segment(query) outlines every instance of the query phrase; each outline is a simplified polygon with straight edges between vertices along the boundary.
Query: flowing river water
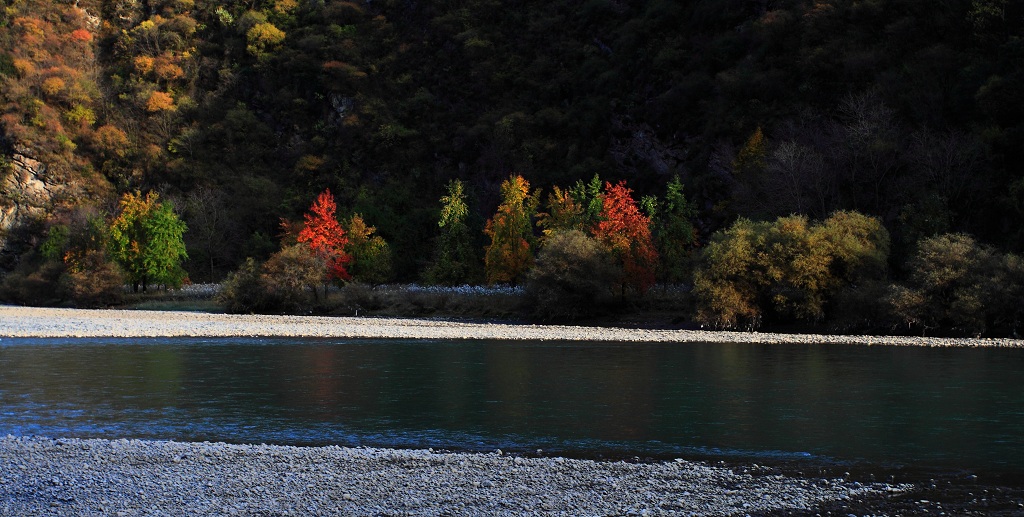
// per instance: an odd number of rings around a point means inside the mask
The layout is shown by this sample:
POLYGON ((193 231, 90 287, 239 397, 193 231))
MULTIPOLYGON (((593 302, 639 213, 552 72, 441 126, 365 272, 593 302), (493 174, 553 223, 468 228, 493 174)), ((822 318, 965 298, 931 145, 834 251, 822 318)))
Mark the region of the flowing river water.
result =
POLYGON ((843 345, 659 344, 479 341, 193 338, 147 339, 5 339, 0 340, 0 434, 293 444, 440 448, 459 450, 509 450, 585 456, 685 457, 924 468, 1024 475, 1024 353, 1016 349, 894 347, 843 345))

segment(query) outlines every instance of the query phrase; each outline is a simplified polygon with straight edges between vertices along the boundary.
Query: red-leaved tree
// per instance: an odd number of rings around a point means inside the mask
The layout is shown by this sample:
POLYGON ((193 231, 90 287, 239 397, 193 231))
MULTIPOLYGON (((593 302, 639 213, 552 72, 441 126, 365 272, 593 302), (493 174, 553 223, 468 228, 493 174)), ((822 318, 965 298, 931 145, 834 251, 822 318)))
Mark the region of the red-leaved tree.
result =
POLYGON ((344 230, 336 219, 336 203, 328 188, 317 197, 304 217, 305 225, 298 235, 298 242, 307 244, 326 264, 327 268, 326 276, 327 280, 350 280, 351 276, 345 267, 350 261, 352 257, 343 250, 349 241, 344 230))
POLYGON ((627 285, 634 287, 642 294, 654 284, 658 257, 652 238, 650 227, 650 218, 642 214, 632 196, 632 191, 622 181, 616 185, 606 182, 600 219, 593 231, 595 237, 611 249, 613 253, 623 265, 624 277, 622 283, 623 291, 627 285))

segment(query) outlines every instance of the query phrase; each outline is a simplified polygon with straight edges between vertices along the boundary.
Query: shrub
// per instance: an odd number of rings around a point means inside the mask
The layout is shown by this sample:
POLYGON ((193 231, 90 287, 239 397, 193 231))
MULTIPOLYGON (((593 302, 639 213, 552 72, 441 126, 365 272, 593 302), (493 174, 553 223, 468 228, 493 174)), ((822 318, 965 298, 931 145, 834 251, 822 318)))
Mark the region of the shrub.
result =
POLYGON ((317 286, 324 282, 326 267, 325 261, 302 243, 285 248, 271 256, 261 268, 260 281, 264 291, 266 302, 272 310, 295 313, 310 310, 317 300, 317 286))
POLYGON ((760 293, 762 272, 756 270, 759 250, 763 247, 763 236, 767 231, 768 223, 760 223, 741 218, 723 232, 716 232, 702 252, 699 266, 695 272, 693 293, 696 304, 696 321, 719 328, 758 327, 761 315, 761 302, 757 299, 760 293))
POLYGON ((595 239, 576 229, 552 234, 547 238, 545 246, 539 253, 535 267, 527 273, 525 287, 527 299, 531 305, 533 314, 543 318, 560 319, 575 319, 594 315, 613 301, 613 287, 622 274, 610 252, 595 239))
POLYGON ((878 220, 853 212, 837 212, 821 223, 810 224, 804 216, 782 217, 771 223, 740 219, 724 232, 717 232, 701 255, 701 263, 694 275, 694 294, 697 305, 697 321, 711 326, 729 328, 743 327, 756 328, 764 317, 778 321, 820 321, 826 316, 832 299, 844 289, 885 277, 889 245, 888 233, 878 220))
POLYGON ((215 301, 223 305, 226 311, 232 313, 247 313, 260 312, 266 308, 265 293, 260 277, 260 268, 256 261, 250 257, 241 266, 237 271, 230 273, 222 283, 220 292, 215 296, 215 301))
POLYGON ((3 282, 0 286, 0 299, 10 302, 27 305, 53 305, 62 301, 62 295, 60 287, 60 278, 65 270, 64 263, 57 261, 45 261, 41 263, 36 260, 24 259, 15 270, 6 275, 3 282))
POLYGON ((1003 255, 988 247, 979 244, 970 236, 963 234, 943 234, 920 241, 916 252, 909 263, 910 273, 905 285, 894 286, 887 301, 894 315, 910 328, 918 328, 924 333, 937 331, 947 333, 978 335, 997 329, 1016 334, 1024 312, 1019 301, 1024 298, 1024 263, 1017 255, 1003 255))
POLYGON ((89 250, 84 253, 74 264, 70 266, 61 278, 60 285, 68 297, 80 308, 100 308, 118 304, 122 302, 124 293, 125 279, 124 275, 118 266, 109 260, 103 251, 89 250))

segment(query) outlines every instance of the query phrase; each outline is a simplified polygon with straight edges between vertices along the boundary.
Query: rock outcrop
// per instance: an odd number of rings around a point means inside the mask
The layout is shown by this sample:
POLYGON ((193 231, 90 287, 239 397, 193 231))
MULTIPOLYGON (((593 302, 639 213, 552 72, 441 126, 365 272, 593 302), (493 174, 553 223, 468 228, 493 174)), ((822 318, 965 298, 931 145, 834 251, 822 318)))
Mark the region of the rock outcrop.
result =
POLYGON ((47 165, 29 156, 25 149, 16 149, 7 158, 8 165, 6 170, 0 171, 0 255, 17 250, 10 250, 10 237, 13 230, 29 222, 41 219, 51 210, 58 187, 47 181, 47 165))

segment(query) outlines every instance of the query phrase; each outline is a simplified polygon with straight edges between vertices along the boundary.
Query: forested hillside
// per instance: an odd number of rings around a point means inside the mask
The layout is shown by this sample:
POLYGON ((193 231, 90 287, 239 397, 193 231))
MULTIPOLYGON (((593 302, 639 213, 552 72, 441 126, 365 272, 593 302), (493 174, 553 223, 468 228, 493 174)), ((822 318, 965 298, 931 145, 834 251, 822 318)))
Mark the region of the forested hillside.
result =
POLYGON ((281 220, 298 221, 316 195, 328 188, 336 196, 339 217, 360 214, 391 245, 396 279, 419 279, 433 257, 442 197, 453 178, 466 183, 470 225, 483 253, 483 224, 499 205, 499 185, 515 172, 545 192, 597 176, 614 184, 623 179, 637 195, 662 195, 673 176, 681 177, 701 243, 742 216, 761 221, 799 213, 821 221, 837 210, 854 210, 880 219, 891 234, 894 265, 910 255, 918 238, 960 231, 1007 252, 1024 249, 1024 6, 1010 0, 647 0, 446 0, 431 1, 245 0, 4 0, 0 20, 0 178, 0 268, 10 272, 44 242, 50 227, 113 212, 122 193, 155 191, 174 205, 187 224, 188 272, 193 281, 217 281, 251 257, 261 259, 280 248, 281 220))

